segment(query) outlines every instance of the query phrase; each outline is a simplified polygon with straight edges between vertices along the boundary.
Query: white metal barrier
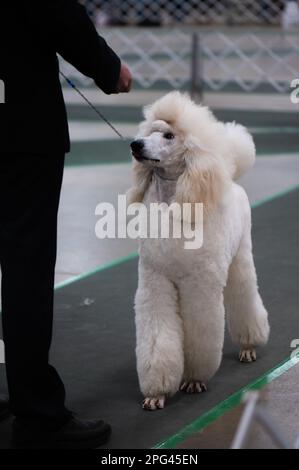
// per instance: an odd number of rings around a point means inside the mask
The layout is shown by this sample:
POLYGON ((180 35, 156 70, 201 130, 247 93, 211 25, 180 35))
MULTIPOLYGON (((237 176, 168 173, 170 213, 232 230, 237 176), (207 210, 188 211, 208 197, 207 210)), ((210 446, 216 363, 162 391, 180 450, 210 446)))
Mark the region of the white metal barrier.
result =
MULTIPOLYGON (((179 30, 169 30, 161 29, 154 31, 141 28, 137 29, 103 28, 101 33, 124 61, 128 63, 132 70, 136 86, 143 88, 189 89, 191 88, 216 91, 227 90, 236 90, 248 92, 259 91, 269 91, 283 93, 290 91, 290 80, 299 77, 299 35, 279 32, 265 34, 212 32, 200 34, 179 30)), ((84 77, 68 64, 62 62, 62 70, 79 85, 88 86, 92 84, 92 80, 84 77)))

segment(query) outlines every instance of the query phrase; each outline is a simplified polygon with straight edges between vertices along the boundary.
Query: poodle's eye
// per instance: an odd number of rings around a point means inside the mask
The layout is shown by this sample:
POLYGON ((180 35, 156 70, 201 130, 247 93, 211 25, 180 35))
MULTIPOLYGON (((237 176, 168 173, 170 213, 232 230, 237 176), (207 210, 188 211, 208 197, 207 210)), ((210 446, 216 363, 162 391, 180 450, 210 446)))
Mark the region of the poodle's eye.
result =
POLYGON ((169 132, 168 132, 164 134, 164 138, 168 140, 171 140, 175 138, 173 137, 175 137, 173 133, 169 132))

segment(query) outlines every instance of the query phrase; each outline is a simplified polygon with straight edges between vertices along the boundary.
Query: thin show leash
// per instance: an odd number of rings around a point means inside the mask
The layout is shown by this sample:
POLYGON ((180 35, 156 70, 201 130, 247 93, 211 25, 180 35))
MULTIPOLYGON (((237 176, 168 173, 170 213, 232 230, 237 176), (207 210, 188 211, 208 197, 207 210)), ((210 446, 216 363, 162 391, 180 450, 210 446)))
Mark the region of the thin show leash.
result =
POLYGON ((123 140, 125 140, 123 136, 113 125, 89 100, 77 87, 64 73, 60 71, 61 76, 62 76, 69 85, 80 95, 95 112, 112 130, 123 140))
MULTIPOLYGON (((65 80, 87 103, 104 122, 113 129, 114 132, 123 140, 125 139, 122 135, 105 116, 91 103, 88 99, 77 87, 64 73, 60 71, 61 76, 65 79, 65 80)), ((169 177, 163 176, 157 171, 159 170, 154 168, 154 173, 160 178, 164 180, 170 181, 174 181, 178 178, 173 178, 173 179, 169 177)))

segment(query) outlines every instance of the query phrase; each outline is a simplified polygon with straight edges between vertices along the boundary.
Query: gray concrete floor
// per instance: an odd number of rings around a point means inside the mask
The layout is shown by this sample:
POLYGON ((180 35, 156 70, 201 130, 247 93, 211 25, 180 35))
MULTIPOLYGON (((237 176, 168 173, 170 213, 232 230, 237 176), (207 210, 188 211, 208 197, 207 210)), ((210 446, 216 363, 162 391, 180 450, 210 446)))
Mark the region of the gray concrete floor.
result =
POLYGON ((59 214, 58 251, 56 270, 56 282, 58 283, 68 278, 93 269, 98 266, 137 250, 137 242, 127 239, 109 239, 99 240, 95 233, 95 225, 98 218, 95 214, 95 209, 98 203, 103 202, 113 203, 116 208, 118 194, 125 194, 130 185, 131 177, 131 166, 126 164, 83 166, 66 168, 65 173, 59 214))

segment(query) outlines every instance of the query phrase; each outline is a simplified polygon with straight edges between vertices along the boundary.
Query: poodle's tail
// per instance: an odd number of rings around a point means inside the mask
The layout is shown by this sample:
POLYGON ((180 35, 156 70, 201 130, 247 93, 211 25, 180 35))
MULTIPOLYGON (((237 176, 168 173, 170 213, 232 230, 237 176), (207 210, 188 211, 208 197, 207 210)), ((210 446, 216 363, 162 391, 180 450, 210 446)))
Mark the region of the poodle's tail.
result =
POLYGON ((253 165, 255 161, 256 153, 255 145, 252 137, 245 127, 234 122, 225 124, 229 145, 228 153, 227 151, 226 154, 227 156, 228 154, 230 171, 232 179, 236 180, 249 170, 253 165))

